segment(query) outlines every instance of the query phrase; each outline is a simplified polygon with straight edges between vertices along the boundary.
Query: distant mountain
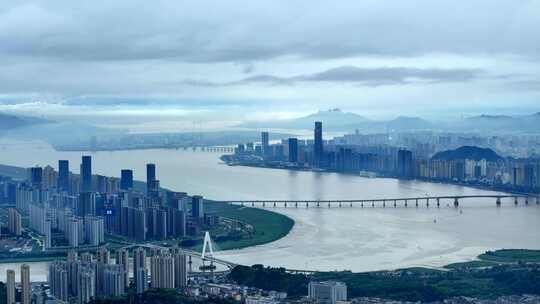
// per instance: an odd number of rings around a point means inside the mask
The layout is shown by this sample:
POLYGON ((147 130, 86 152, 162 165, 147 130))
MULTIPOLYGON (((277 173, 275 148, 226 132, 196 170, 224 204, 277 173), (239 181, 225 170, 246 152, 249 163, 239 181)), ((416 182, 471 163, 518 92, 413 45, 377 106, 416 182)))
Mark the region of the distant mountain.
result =
POLYGON ((240 125, 241 127, 256 128, 267 128, 290 129, 312 129, 315 121, 322 121, 324 130, 353 130, 358 127, 363 126, 371 122, 370 120, 360 115, 354 113, 344 112, 339 109, 333 109, 326 111, 322 111, 302 117, 294 119, 263 122, 251 122, 240 125))
POLYGON ((483 115, 471 117, 459 122, 451 124, 451 128, 459 130, 478 131, 518 132, 540 132, 540 113, 536 113, 531 115, 517 116, 495 115, 483 115))
POLYGON ((50 123, 51 121, 44 119, 36 117, 25 116, 13 115, 4 113, 0 113, 0 130, 10 130, 14 129, 28 126, 32 125, 50 123))
POLYGON ((464 146, 454 150, 449 150, 436 153, 431 159, 438 160, 458 160, 469 159, 478 161, 484 159, 488 161, 497 161, 503 159, 496 152, 491 149, 487 148, 483 148, 472 146, 464 146))
POLYGON ((389 121, 385 123, 388 129, 401 130, 421 130, 432 129, 436 126, 434 124, 428 121, 418 117, 414 117, 400 116, 393 120, 389 121))

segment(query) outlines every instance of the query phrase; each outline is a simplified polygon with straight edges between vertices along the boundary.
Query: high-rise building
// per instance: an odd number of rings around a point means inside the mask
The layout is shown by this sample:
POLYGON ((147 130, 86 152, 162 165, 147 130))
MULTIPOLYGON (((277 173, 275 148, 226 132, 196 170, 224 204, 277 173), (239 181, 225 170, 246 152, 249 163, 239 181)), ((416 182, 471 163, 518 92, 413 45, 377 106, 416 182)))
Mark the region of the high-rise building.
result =
POLYGON ((50 220, 45 220, 43 223, 43 228, 44 242, 43 246, 47 249, 52 247, 52 224, 50 220))
POLYGON ((10 233, 19 236, 22 234, 22 221, 20 213, 14 208, 9 208, 8 211, 8 229, 10 233))
POLYGON ((146 163, 146 177, 147 189, 147 193, 149 196, 150 194, 159 189, 154 189, 156 178, 156 165, 152 163, 148 163, 147 165, 146 163))
POLYGON ((80 192, 91 192, 92 190, 92 171, 91 160, 91 156, 85 155, 86 156, 82 156, 82 161, 80 171, 81 181, 80 192))
POLYGON ((77 274, 78 264, 77 266, 78 259, 78 255, 77 251, 71 250, 67 253, 67 257, 66 261, 68 265, 68 274, 69 288, 69 292, 72 296, 77 294, 76 286, 77 288, 77 274))
POLYGON ((96 256, 97 267, 95 285, 96 292, 101 293, 105 291, 106 285, 105 287, 104 272, 106 266, 110 264, 110 252, 104 247, 102 247, 97 251, 96 256))
POLYGON ((148 278, 147 278, 146 255, 145 249, 139 246, 134 252, 134 262, 133 260, 134 268, 134 279, 136 288, 136 292, 139 294, 143 293, 147 288, 148 278))
POLYGON ((175 284, 174 275, 174 259, 170 254, 166 252, 162 252, 151 257, 150 261, 151 269, 151 284, 152 288, 174 288, 175 284))
POLYGON ((401 178, 413 178, 414 173, 413 166, 414 168, 413 162, 412 151, 402 149, 398 151, 398 176, 401 178))
POLYGON ((524 164, 523 177, 524 175, 523 181, 523 185, 525 188, 532 189, 534 185, 535 179, 534 181, 535 176, 534 171, 534 166, 531 164, 526 164, 525 166, 524 164))
POLYGON ((288 161, 292 163, 294 163, 298 162, 298 139, 296 138, 289 138, 288 141, 288 161))
POLYGON ((104 242, 104 221, 102 217, 94 216, 87 216, 84 218, 84 222, 85 242, 89 245, 97 246, 104 242))
POLYGON ((31 168, 30 169, 30 182, 32 186, 33 187, 37 189, 42 189, 42 183, 43 173, 43 169, 40 167, 33 167, 31 168))
POLYGON ((129 287, 129 252, 124 249, 120 249, 116 251, 116 264, 121 265, 123 265, 122 266, 124 270, 124 285, 126 288, 129 287))
POLYGON ((67 222, 67 228, 65 232, 69 245, 73 247, 78 247, 82 242, 83 241, 79 239, 79 235, 80 227, 82 224, 78 218, 74 217, 71 217, 67 222))
POLYGON ((315 122, 314 133, 314 144, 313 153, 314 161, 315 165, 320 166, 323 158, 323 154, 324 152, 323 147, 322 126, 322 122, 315 122))
POLYGON ((96 277, 94 264, 90 263, 80 263, 78 268, 77 277, 77 300, 78 304, 84 304, 89 302, 96 294, 96 277))
POLYGON ((198 195, 194 195, 193 197, 192 195, 192 214, 193 218, 199 219, 204 217, 204 212, 203 205, 204 201, 203 197, 198 195))
POLYGON ((125 294, 125 271, 123 265, 104 265, 102 278, 103 282, 103 294, 109 297, 116 297, 125 294))
POLYGON ((120 188, 123 190, 129 190, 133 189, 133 171, 129 169, 122 169, 121 171, 121 175, 120 188))
POLYGON ((261 132, 261 153, 263 157, 268 157, 270 154, 269 137, 269 133, 267 132, 261 132))
POLYGON ((11 269, 8 269, 6 273, 6 288, 7 304, 15 304, 15 271, 11 269))
POLYGON ((30 276, 30 266, 26 264, 22 264, 24 265, 21 265, 21 304, 30 304, 31 297, 30 276))
POLYGON ((60 261, 56 261, 49 264, 49 268, 48 279, 52 295, 58 300, 62 301, 67 302, 69 297, 69 287, 70 283, 69 268, 69 263, 60 261))
POLYGON ((186 256, 179 248, 175 248, 173 252, 174 264, 174 274, 175 288, 183 288, 187 287, 188 280, 187 279, 187 263, 186 256))
POLYGON ((69 191, 69 161, 67 160, 59 160, 58 165, 59 169, 58 174, 57 187, 59 191, 69 191))
POLYGON ((317 303, 334 304, 338 301, 347 301, 347 288, 345 284, 341 282, 331 281, 326 281, 324 282, 310 282, 308 286, 308 297, 317 301, 317 303))
POLYGON ((77 215, 82 217, 85 216, 91 216, 96 215, 96 198, 95 193, 91 192, 81 192, 79 195, 79 199, 78 204, 76 210, 77 215))

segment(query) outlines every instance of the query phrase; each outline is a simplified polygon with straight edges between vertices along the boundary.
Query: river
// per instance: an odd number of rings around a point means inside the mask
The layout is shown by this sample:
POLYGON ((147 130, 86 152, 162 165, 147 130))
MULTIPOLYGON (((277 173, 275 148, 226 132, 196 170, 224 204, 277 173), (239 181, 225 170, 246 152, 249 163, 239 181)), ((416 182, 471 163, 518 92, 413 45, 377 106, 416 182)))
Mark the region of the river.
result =
MULTIPOLYGON (((502 208, 497 208, 493 199, 462 200, 458 209, 442 204, 441 208, 420 206, 376 208, 279 208, 271 209, 295 219, 295 226, 289 235, 273 243, 239 250, 217 252, 219 258, 247 265, 258 263, 295 269, 369 271, 414 266, 438 267, 453 262, 469 260, 487 250, 506 248, 519 248, 540 249, 540 207, 533 202, 528 205, 521 203, 516 207, 510 200, 503 200, 502 208)), ((452 185, 378 178, 365 178, 352 175, 232 166, 221 164, 218 153, 158 149, 91 153, 94 173, 118 177, 122 168, 132 168, 136 179, 145 180, 145 164, 150 161, 157 164, 157 176, 163 187, 195 194, 218 200, 261 199, 360 199, 438 195, 491 194, 495 192, 452 185)), ((0 141, 0 163, 17 166, 50 165, 56 168, 58 159, 69 159, 72 172, 77 172, 82 152, 57 152, 46 143, 5 141, 0 141)), ((31 263, 31 274, 37 281, 45 276, 45 263, 31 263)), ((6 268, 16 268, 19 264, 0 264, 0 280, 4 277, 6 268)))

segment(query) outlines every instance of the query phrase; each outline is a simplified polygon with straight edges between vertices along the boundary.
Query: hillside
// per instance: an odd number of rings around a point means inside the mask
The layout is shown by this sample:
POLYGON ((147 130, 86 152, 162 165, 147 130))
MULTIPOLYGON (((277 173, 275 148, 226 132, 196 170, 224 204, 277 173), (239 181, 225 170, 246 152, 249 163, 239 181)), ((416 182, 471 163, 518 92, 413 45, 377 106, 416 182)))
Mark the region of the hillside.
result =
POLYGON ((488 161, 497 161, 503 159, 496 152, 488 148, 483 148, 472 146, 464 146, 454 150, 449 150, 436 153, 431 159, 438 160, 462 160, 467 159, 479 161, 480 160, 485 159, 488 161))
POLYGON ((51 121, 37 117, 23 116, 8 114, 4 113, 0 113, 0 130, 10 130, 37 124, 43 124, 50 123, 51 121))

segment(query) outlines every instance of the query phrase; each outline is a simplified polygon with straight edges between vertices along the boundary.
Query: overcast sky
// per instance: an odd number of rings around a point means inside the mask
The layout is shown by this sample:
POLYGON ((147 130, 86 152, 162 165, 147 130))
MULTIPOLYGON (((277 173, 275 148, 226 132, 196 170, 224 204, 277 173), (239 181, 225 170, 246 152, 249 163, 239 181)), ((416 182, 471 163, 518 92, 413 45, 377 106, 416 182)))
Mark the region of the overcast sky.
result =
POLYGON ((169 115, 209 111, 242 119, 287 117, 318 110, 337 107, 364 115, 383 118, 401 115, 435 116, 470 115, 480 113, 503 114, 520 114, 540 111, 540 1, 507 0, 463 1, 448 0, 406 1, 357 0, 351 1, 98 1, 15 1, 0 2, 0 110, 45 114, 113 113, 169 115))

